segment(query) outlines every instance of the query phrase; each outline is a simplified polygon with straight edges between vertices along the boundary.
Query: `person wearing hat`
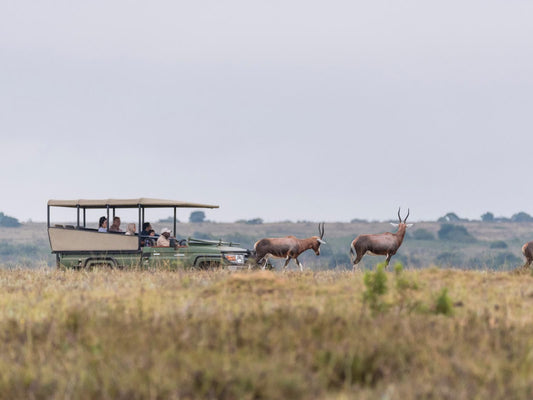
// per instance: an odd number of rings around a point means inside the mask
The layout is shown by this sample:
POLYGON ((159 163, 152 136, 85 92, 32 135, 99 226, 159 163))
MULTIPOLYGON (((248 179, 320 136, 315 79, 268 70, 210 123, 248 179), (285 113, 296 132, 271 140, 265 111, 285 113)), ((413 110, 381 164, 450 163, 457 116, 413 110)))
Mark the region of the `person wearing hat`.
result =
POLYGON ((161 232, 161 234, 157 240, 157 246, 164 247, 170 247, 170 238, 171 230, 167 228, 163 228, 161 232))

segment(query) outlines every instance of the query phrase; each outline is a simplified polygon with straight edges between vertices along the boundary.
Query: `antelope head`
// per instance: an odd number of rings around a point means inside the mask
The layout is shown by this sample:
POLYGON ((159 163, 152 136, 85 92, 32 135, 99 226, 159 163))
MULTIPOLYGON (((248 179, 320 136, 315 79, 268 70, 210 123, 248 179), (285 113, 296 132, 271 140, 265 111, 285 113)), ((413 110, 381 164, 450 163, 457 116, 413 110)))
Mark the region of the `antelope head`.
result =
POLYGON ((324 222, 320 224, 319 225, 318 229, 319 231, 319 235, 321 236, 313 236, 312 239, 314 239, 311 247, 314 251, 317 256, 320 255, 320 246, 321 244, 325 244, 327 243, 323 240, 324 232, 324 222))
POLYGON ((408 208, 408 212, 406 216, 402 221, 402 219, 400 215, 400 208, 399 206, 398 213, 399 223, 395 223, 391 222, 391 225, 395 227, 406 229, 414 225, 412 224, 407 224, 406 222, 409 215, 410 210, 408 208))

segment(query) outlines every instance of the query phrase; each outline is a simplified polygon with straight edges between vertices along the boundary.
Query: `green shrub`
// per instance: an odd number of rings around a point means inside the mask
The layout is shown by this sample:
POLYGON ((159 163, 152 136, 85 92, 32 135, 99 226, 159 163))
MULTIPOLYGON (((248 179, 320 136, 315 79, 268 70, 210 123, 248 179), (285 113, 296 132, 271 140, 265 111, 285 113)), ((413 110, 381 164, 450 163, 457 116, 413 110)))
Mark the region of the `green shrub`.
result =
POLYGON ((448 294, 448 289, 444 287, 437 297, 435 303, 435 314, 440 314, 448 316, 452 316, 454 311, 453 308, 453 303, 451 299, 448 294))
POLYGON ((403 273, 403 268, 404 270, 403 264, 399 262, 397 262, 394 267, 396 286, 396 287, 399 293, 407 289, 418 289, 418 284, 414 281, 407 279, 403 273))
POLYGON ((379 263, 376 267, 376 272, 366 271, 364 275, 364 282, 366 289, 363 293, 363 300, 365 304, 368 304, 372 312, 380 312, 386 310, 386 306, 381 297, 387 293, 387 276, 385 272, 385 263, 379 263))

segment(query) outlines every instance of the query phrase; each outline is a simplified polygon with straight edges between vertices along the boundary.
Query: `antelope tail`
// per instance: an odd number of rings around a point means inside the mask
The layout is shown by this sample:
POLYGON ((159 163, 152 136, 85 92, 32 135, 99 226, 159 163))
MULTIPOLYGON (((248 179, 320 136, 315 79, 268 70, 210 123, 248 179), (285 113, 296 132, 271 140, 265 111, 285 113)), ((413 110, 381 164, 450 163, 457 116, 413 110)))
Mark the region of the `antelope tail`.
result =
POLYGON ((350 248, 350 259, 352 264, 354 260, 355 259, 354 256, 356 255, 356 251, 352 241, 350 248))

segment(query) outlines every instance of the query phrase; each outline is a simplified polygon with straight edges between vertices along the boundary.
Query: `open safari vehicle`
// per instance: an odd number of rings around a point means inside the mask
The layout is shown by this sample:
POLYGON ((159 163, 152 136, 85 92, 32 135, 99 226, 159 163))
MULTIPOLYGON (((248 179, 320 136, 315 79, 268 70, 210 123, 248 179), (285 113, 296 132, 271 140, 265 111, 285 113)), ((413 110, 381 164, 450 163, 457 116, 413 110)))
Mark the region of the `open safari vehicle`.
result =
POLYGON ((48 200, 47 224, 51 250, 56 256, 57 268, 89 268, 97 266, 105 266, 115 268, 133 267, 148 268, 154 267, 177 268, 191 268, 204 269, 222 267, 233 269, 242 268, 247 262, 250 251, 236 246, 237 244, 220 241, 201 240, 190 238, 180 240, 172 239, 170 247, 144 246, 146 238, 139 235, 145 219, 145 210, 151 208, 166 208, 174 210, 174 218, 173 233, 175 233, 177 224, 176 213, 178 208, 218 208, 217 205, 202 204, 178 201, 144 198, 136 199, 70 200, 48 200), (87 227, 86 218, 87 210, 102 209, 108 221, 112 220, 117 209, 133 209, 138 211, 137 234, 127 235, 121 232, 100 232, 95 228, 87 227), (51 211, 52 207, 73 208, 76 216, 76 225, 51 224, 51 211))

